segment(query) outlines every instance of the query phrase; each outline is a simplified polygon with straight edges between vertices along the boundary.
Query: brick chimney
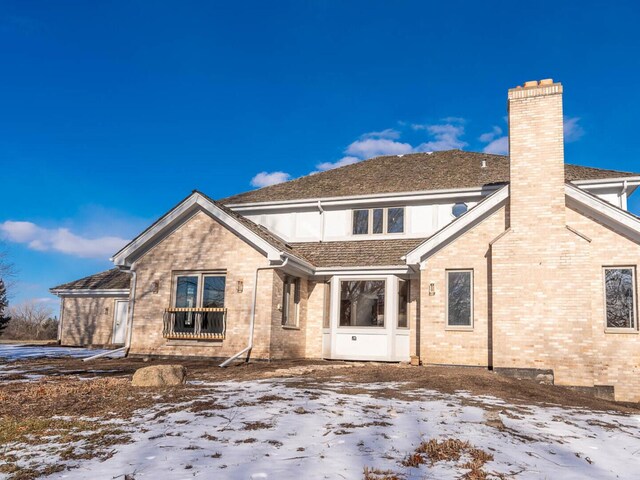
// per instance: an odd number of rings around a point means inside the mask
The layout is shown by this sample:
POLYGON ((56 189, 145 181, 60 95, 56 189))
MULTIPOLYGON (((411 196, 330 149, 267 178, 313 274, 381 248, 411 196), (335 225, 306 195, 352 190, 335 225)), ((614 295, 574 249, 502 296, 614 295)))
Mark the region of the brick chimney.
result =
POLYGON ((562 85, 550 79, 531 81, 508 91, 510 178, 510 226, 515 231, 539 230, 539 226, 565 228, 565 185, 563 135, 562 85))

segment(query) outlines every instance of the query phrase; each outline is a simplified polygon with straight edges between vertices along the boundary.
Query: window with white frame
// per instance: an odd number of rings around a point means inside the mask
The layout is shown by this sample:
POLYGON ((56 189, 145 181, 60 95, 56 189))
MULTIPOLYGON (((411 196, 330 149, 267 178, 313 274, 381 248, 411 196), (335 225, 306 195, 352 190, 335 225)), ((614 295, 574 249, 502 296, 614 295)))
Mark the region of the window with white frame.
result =
POLYGON ((300 299, 300 279, 298 278, 287 276, 284 281, 283 290, 282 322, 282 326, 294 327, 298 326, 299 309, 300 299))
POLYGON ((385 303, 386 281, 382 280, 364 280, 350 281, 340 281, 340 300, 339 323, 339 327, 384 327, 385 323, 385 303))
POLYGON ((447 326, 452 327, 466 327, 471 328, 473 325, 473 270, 451 270, 446 272, 447 300, 447 326))
POLYGON ((398 234, 404 232, 404 207, 392 207, 388 208, 359 209, 353 210, 352 235, 371 235, 387 233, 388 234, 398 234))
POLYGON ((635 269, 632 267, 604 267, 606 327, 610 329, 636 329, 636 292, 635 269))

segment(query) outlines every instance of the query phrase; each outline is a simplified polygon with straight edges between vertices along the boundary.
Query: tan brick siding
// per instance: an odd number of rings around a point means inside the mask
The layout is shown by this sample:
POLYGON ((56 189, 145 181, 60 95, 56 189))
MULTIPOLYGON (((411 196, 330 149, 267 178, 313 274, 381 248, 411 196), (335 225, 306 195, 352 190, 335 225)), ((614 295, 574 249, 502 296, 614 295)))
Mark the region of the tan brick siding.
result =
POLYGON ((466 232, 454 242, 446 246, 427 260, 425 267, 421 272, 420 345, 420 351, 422 363, 487 366, 489 357, 488 346, 489 327, 490 253, 490 242, 505 230, 505 207, 493 213, 474 228, 466 232), (446 272, 450 269, 473 269, 473 330, 456 330, 448 329, 446 323, 446 272), (429 296, 429 283, 435 283, 435 295, 429 296))
MULTIPOLYGON (((134 268, 137 273, 131 352, 137 354, 226 357, 236 353, 246 347, 247 343, 256 268, 269 265, 266 257, 238 237, 204 212, 198 212, 150 250, 134 264, 134 268), (226 338, 222 341, 167 341, 162 335, 164 309, 171 305, 172 295, 172 273, 176 271, 191 271, 226 270, 225 305, 227 312, 226 338), (237 292, 237 281, 242 281, 244 286, 242 293, 237 292), (154 293, 154 281, 158 282, 158 292, 154 293)), ((259 274, 253 358, 266 358, 270 357, 274 271, 266 270, 259 274)))
POLYGON ((325 284, 321 282, 320 283, 309 281, 307 289, 308 293, 306 322, 305 357, 315 359, 322 358, 322 343, 325 295, 329 290, 325 291, 325 284))
POLYGON ((126 297, 65 297, 61 298, 62 308, 61 344, 70 346, 105 345, 111 344, 113 331, 115 303, 116 299, 126 300, 126 297))
POLYGON ((590 257, 588 267, 580 273, 581 281, 575 288, 587 290, 591 300, 590 311, 593 348, 593 384, 598 385, 614 385, 616 398, 620 400, 633 401, 640 401, 640 337, 636 329, 635 333, 605 333, 604 283, 603 266, 636 266, 636 283, 638 283, 637 275, 640 264, 640 245, 589 217, 568 207, 567 212, 567 221, 570 226, 592 240, 589 245, 590 257))

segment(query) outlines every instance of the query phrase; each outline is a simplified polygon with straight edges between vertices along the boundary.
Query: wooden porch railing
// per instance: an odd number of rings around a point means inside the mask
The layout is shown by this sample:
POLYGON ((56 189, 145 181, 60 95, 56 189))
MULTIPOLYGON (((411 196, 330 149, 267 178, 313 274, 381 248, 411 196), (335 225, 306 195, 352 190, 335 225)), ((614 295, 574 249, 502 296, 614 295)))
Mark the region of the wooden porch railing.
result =
POLYGON ((185 339, 208 340, 224 339, 226 327, 226 308, 167 308, 164 313, 163 324, 164 322, 163 337, 170 339, 185 339))

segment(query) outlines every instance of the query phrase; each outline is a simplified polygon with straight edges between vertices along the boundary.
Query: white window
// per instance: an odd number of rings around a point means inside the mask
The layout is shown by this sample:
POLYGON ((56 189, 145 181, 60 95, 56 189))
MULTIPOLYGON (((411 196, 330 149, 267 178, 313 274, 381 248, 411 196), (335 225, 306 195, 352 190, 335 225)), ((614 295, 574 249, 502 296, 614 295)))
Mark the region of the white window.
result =
POLYGON ((636 329, 636 298, 635 271, 634 267, 605 267, 604 272, 606 327, 609 329, 636 329))
POLYGON ((410 282, 408 280, 398 279, 398 313, 397 324, 398 328, 408 328, 408 315, 410 298, 409 295, 410 290, 409 289, 410 282))
POLYGON ((385 233, 390 234, 404 233, 404 207, 391 207, 393 208, 353 209, 353 216, 352 231, 353 235, 373 235, 385 233))
POLYGON ((467 204, 463 203, 456 203, 452 208, 452 215, 457 218, 459 217, 468 211, 468 207, 467 204))
POLYGON ((363 281, 341 281, 339 324, 340 327, 384 327, 386 282, 383 280, 365 280, 363 281))
POLYGON ((452 327, 471 328, 473 325, 473 270, 451 270, 446 272, 447 316, 447 326, 452 327))
POLYGON ((300 300, 300 279, 298 278, 286 276, 283 287, 282 325, 290 327, 298 327, 299 308, 300 300))

